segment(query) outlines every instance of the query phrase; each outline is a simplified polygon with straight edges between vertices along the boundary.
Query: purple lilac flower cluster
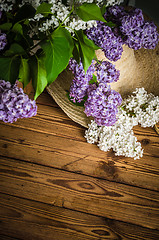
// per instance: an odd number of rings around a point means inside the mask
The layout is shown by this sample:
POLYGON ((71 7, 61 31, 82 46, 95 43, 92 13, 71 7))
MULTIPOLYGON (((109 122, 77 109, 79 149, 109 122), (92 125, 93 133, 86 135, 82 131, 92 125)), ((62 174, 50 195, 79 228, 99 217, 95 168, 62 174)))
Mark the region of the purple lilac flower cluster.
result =
POLYGON ((95 44, 99 46, 104 51, 105 55, 109 60, 113 61, 117 61, 121 56, 123 50, 122 45, 127 44, 131 48, 135 50, 142 48, 151 49, 155 48, 159 40, 159 35, 157 31, 157 28, 153 22, 145 21, 143 15, 142 10, 136 8, 131 10, 127 11, 121 6, 113 6, 109 7, 103 17, 109 22, 110 21, 117 25, 113 28, 106 26, 105 23, 98 21, 96 27, 93 27, 86 31, 87 37, 95 42, 95 44))
MULTIPOLYGON (((0 32, 0 51, 3 50, 7 43, 6 34, 5 33, 1 33, 1 30, 0 32)), ((2 11, 0 11, 0 20, 2 16, 2 11)))
POLYGON ((108 83, 115 82, 119 79, 119 75, 120 75, 119 71, 115 69, 115 66, 111 63, 107 61, 96 63, 93 62, 85 74, 83 67, 80 62, 79 66, 75 60, 70 60, 70 70, 72 70, 74 77, 72 84, 70 88, 70 97, 73 97, 73 101, 77 100, 78 102, 82 101, 85 96, 87 96, 87 99, 84 104, 85 108, 85 112, 87 116, 92 116, 95 120, 98 125, 102 125, 107 126, 113 125, 117 120, 116 116, 118 111, 117 108, 121 103, 122 101, 121 95, 115 91, 111 89, 108 83), (96 73, 96 82, 91 82, 94 73, 96 73))
POLYGON ((112 29, 108 26, 107 26, 102 22, 99 21, 98 20, 96 28, 95 26, 87 30, 86 31, 87 37, 92 40, 93 40, 95 44, 101 48, 104 52, 106 57, 110 60, 113 61, 117 61, 121 57, 123 50, 122 45, 123 43, 121 37, 113 33, 112 29))
POLYGON ((4 49, 7 43, 6 34, 5 33, 1 33, 0 31, 0 51, 4 49))
POLYGON ((89 86, 89 81, 90 81, 95 70, 95 65, 92 63, 85 74, 82 63, 77 64, 76 60, 72 59, 70 59, 69 64, 69 69, 73 72, 74 76, 74 78, 70 88, 70 96, 73 102, 81 102, 83 99, 87 94, 87 90, 89 86))
POLYGON ((143 47, 143 48, 150 49, 154 49, 156 46, 159 40, 159 35, 157 31, 157 28, 153 22, 149 22, 144 20, 144 17, 141 9, 136 8, 128 10, 128 11, 124 10, 124 8, 120 6, 113 6, 115 7, 110 7, 105 14, 104 17, 107 21, 111 21, 115 23, 118 27, 114 28, 113 32, 118 34, 119 35, 120 35, 123 40, 123 44, 127 44, 131 49, 137 50, 143 47))
POLYGON ((117 116, 116 118, 118 112, 117 107, 121 104, 122 100, 121 95, 117 92, 111 89, 109 85, 103 83, 99 83, 99 85, 94 84, 89 86, 88 90, 87 95, 88 93, 88 98, 86 102, 85 103, 85 112, 87 116, 93 116, 96 123, 100 126, 110 126, 114 124, 117 120, 117 116))
POLYGON ((11 83, 3 80, 0 80, 0 120, 1 120, 8 123, 14 123, 12 122, 17 121, 18 118, 26 118, 34 116, 37 114, 37 107, 35 101, 29 99, 28 95, 25 94, 22 89, 17 86, 17 84, 11 85, 11 83))
POLYGON ((114 68, 116 67, 111 63, 107 61, 102 61, 104 62, 100 62, 100 64, 96 64, 96 66, 97 78, 98 78, 100 83, 106 83, 117 82, 119 80, 120 72, 114 68))

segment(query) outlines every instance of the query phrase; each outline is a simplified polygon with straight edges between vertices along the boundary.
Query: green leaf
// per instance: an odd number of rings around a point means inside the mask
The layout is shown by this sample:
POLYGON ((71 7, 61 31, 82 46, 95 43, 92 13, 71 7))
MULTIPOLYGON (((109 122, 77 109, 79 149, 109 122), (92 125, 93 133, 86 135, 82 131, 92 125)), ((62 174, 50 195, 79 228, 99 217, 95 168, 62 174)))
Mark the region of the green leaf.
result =
POLYGON ((96 46, 92 41, 88 39, 86 35, 84 34, 82 30, 80 30, 76 32, 77 36, 78 36, 78 40, 80 48, 80 54, 83 65, 83 67, 85 71, 86 72, 90 65, 91 65, 92 61, 95 56, 95 50, 99 48, 99 47, 96 46), (93 43, 90 43, 91 42, 93 43))
POLYGON ((46 72, 44 64, 44 60, 42 57, 41 59, 36 56, 35 56, 29 61, 29 65, 31 70, 31 77, 33 85, 35 92, 34 99, 36 100, 38 96, 42 93, 47 85, 48 82, 47 81, 46 72))
POLYGON ((89 84, 97 83, 98 81, 97 80, 97 76, 93 74, 92 78, 89 82, 89 84))
POLYGON ((13 32, 23 35, 23 29, 21 24, 17 23, 15 24, 14 24, 13 28, 10 30, 13 32))
POLYGON ((110 27, 112 27, 110 28, 116 27, 116 23, 115 25, 114 23, 110 21, 105 24, 110 27))
POLYGON ((8 81, 12 83, 16 83, 15 82, 17 79, 19 71, 20 60, 19 58, 14 56, 15 57, 0 57, 0 79, 2 79, 6 81, 8 81))
POLYGON ((25 51, 22 46, 16 43, 13 43, 13 45, 12 43, 10 47, 8 51, 7 49, 4 54, 6 56, 13 56, 17 54, 24 54, 25 52, 25 51))
POLYGON ((26 4, 22 6, 17 13, 14 20, 14 24, 16 22, 18 22, 22 20, 28 19, 34 17, 34 16, 36 12, 36 10, 31 6, 33 5, 27 4, 26 4))
POLYGON ((13 15, 13 14, 9 12, 5 12, 7 19, 8 19, 12 20, 14 16, 13 15))
POLYGON ((51 11, 52 4, 50 4, 43 2, 37 9, 36 14, 40 14, 39 13, 44 15, 45 16, 46 16, 53 13, 51 11))
POLYGON ((68 32, 69 31, 62 27, 57 29, 53 32, 52 37, 53 39, 58 37, 62 37, 66 39, 68 41, 71 48, 71 52, 73 48, 73 41, 71 36, 72 35, 68 32))
POLYGON ((24 24, 28 26, 29 24, 29 19, 26 19, 24 22, 24 24))
POLYGON ((104 4, 101 9, 101 13, 103 16, 106 12, 106 6, 104 4))
POLYGON ((11 29, 12 25, 12 23, 5 23, 0 25, 0 29, 4 31, 9 31, 11 29))
POLYGON ((69 62, 70 57, 72 56, 73 46, 73 42, 72 38, 70 34, 67 30, 63 28, 60 28, 56 30, 55 29, 54 33, 50 39, 45 41, 40 44, 44 52, 45 56, 45 64, 47 75, 48 82, 49 84, 53 82, 57 77, 67 66, 69 62))
POLYGON ((74 44, 73 55, 74 60, 75 59, 78 64, 80 63, 80 53, 78 41, 77 43, 75 40, 74 44))
POLYGON ((101 48, 93 43, 95 42, 91 41, 93 40, 88 39, 86 35, 85 35, 81 30, 80 35, 82 38, 84 43, 88 46, 94 50, 97 50, 101 48))
POLYGON ((75 101, 75 103, 71 97, 70 96, 68 91, 66 94, 66 95, 70 102, 75 105, 78 106, 84 107, 84 103, 85 103, 88 97, 86 95, 83 99, 83 101, 79 102, 75 101))
POLYGON ((76 10, 77 14, 83 21, 96 20, 105 22, 107 21, 103 18, 100 8, 94 3, 85 3, 83 4, 76 10))
POLYGON ((28 62, 28 59, 22 58, 21 56, 21 62, 19 71, 19 75, 18 80, 23 83, 23 87, 25 88, 30 81, 30 70, 28 62))

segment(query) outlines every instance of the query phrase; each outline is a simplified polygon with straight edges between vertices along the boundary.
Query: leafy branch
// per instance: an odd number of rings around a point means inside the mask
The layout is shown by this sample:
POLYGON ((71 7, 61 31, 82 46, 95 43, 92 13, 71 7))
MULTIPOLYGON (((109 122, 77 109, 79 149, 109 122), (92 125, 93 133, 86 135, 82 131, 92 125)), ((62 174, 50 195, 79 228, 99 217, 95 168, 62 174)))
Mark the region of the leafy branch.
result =
MULTIPOLYGON (((82 30, 77 31, 73 30, 74 34, 71 35, 67 28, 68 28, 65 24, 66 19, 75 14, 84 21, 95 20, 106 22, 102 15, 100 8, 94 3, 85 3, 76 9, 74 2, 69 13, 56 29, 51 29, 48 33, 39 33, 35 36, 30 35, 31 26, 34 26, 34 21, 30 20, 37 14, 42 14, 44 18, 41 23, 53 14, 51 11, 52 4, 44 2, 36 10, 29 4, 27 4, 18 9, 17 13, 6 13, 5 20, 0 26, 0 29, 7 34, 7 40, 8 44, 0 56, 0 78, 13 83, 18 79, 22 82, 24 87, 32 80, 33 85, 35 92, 35 99, 42 93, 45 87, 55 81, 58 76, 67 66, 71 57, 74 57, 78 62, 82 60, 85 72, 86 72, 92 61, 95 56, 95 50, 100 49, 93 42, 92 40, 89 40, 82 30), (37 48, 41 50, 32 51, 37 48), (34 40, 37 40, 36 44, 34 40)), ((65 5, 67 1, 63 1, 65 5)))

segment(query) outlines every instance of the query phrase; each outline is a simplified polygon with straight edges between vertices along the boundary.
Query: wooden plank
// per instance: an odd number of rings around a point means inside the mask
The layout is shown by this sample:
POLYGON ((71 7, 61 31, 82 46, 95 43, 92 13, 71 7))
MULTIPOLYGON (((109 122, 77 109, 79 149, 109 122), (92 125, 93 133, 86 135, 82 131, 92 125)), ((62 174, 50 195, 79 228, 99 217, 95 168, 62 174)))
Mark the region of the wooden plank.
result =
POLYGON ((53 205, 100 216, 130 223, 153 229, 159 229, 159 195, 157 192, 139 188, 95 178, 47 167, 28 163, 16 160, 1 158, 1 167, 0 188, 2 193, 9 194, 20 197, 28 198, 32 200, 47 203, 53 205))
MULTIPOLYGON (((147 188, 154 190, 159 190, 159 182, 158 178, 159 172, 159 138, 153 129, 149 128, 143 129, 139 127, 135 128, 136 133, 143 146, 145 149, 144 157, 139 160, 135 160, 130 158, 116 157, 112 151, 106 153, 99 150, 97 146, 86 143, 83 137, 84 129, 78 125, 71 125, 66 122, 62 123, 55 119, 53 122, 49 120, 43 120, 44 116, 36 118, 21 120, 14 125, 1 123, 0 128, 0 153, 2 156, 6 156, 37 163, 49 166, 67 170, 67 171, 78 172, 88 175, 103 178, 109 180, 147 188)), ((49 116, 49 112, 45 115, 49 116)), ((58 120, 61 117, 57 117, 58 120)))
POLYGON ((29 239, 36 240, 40 239, 49 240, 65 240, 70 239, 68 240, 81 239, 79 240, 87 239, 93 240, 106 239, 117 240, 136 239, 155 240, 159 238, 159 231, 146 228, 118 221, 108 219, 78 212, 38 202, 33 201, 26 199, 18 198, 14 196, 2 194, 0 192, 0 199, 1 197, 0 206, 0 239, 6 239, 10 240, 15 239, 29 239))
MULTIPOLYGON (((0 232, 0 239, 3 240, 21 240, 19 239, 16 237, 16 238, 5 235, 1 235, 4 233, 1 234, 0 232)), ((7 234, 8 234, 8 233, 7 232, 7 234)))
POLYGON ((56 103, 49 93, 48 94, 47 90, 43 90, 45 91, 36 99, 36 103, 39 105, 40 104, 45 105, 52 106, 56 107, 60 109, 60 108, 56 103))
POLYGON ((18 198, 11 196, 7 196, 3 194, 0 194, 1 198, 0 206, 1 216, 0 215, 1 222, 0 229, 3 234, 7 235, 21 239, 32 239, 57 240, 81 239, 79 240, 85 239, 89 240, 94 239, 99 239, 101 231, 103 235, 103 239, 108 236, 112 239, 119 239, 118 236, 109 229, 100 218, 93 216, 87 216, 86 214, 78 213, 65 209, 59 208, 52 206, 23 199, 18 198))

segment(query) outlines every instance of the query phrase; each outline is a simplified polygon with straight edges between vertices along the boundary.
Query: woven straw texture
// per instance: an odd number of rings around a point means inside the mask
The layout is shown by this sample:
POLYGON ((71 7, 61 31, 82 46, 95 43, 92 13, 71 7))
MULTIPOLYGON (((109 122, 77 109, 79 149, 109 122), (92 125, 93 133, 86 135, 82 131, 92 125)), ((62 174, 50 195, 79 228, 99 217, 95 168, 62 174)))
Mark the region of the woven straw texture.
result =
MULTIPOLYGON (((118 82, 111 84, 112 89, 117 91, 124 97, 132 93, 136 88, 143 87, 150 93, 151 91, 155 95, 159 95, 159 45, 153 50, 149 50, 142 49, 135 51, 131 49, 126 46, 123 47, 124 51, 123 51, 121 59, 116 62, 112 62, 116 67, 116 69, 120 70, 120 77, 118 82)), ((71 119, 84 127, 88 127, 88 122, 89 124, 91 118, 88 118, 83 111, 84 111, 84 108, 75 105, 70 102, 66 94, 70 87, 73 77, 72 73, 68 71, 63 71, 65 72, 61 73, 54 83, 47 87, 47 90, 56 102, 71 119)), ((106 59, 103 54, 102 50, 97 50, 96 54, 98 59, 102 60, 106 59)))

